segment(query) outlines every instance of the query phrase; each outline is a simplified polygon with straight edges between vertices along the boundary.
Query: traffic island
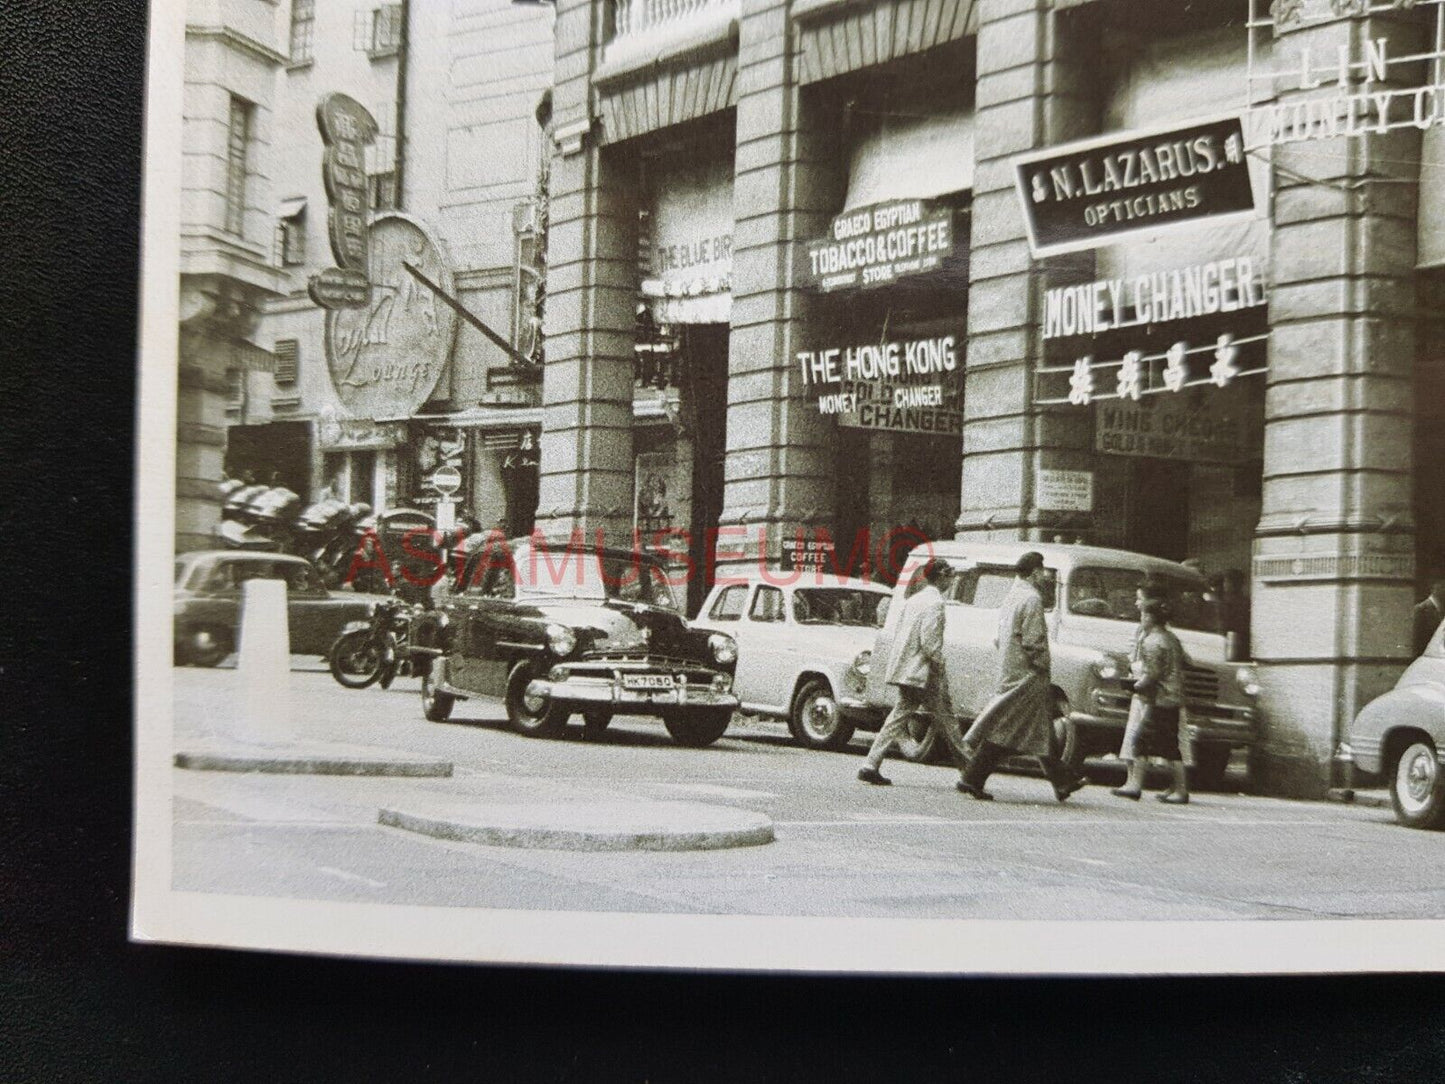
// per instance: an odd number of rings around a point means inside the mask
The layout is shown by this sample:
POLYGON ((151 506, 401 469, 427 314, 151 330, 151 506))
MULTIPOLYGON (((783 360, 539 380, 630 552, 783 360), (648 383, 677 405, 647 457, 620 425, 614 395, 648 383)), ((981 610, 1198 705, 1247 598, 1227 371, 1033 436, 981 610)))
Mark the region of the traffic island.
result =
POLYGON ((410 777, 450 777, 453 773, 453 762, 371 747, 305 742, 293 742, 278 746, 232 743, 210 743, 174 753, 174 767, 195 771, 346 776, 410 777))
POLYGON ((605 801, 503 803, 441 803, 380 809, 379 824, 448 840, 492 846, 579 851, 692 851, 761 845, 774 841, 774 825, 768 816, 745 810, 687 802, 605 801))

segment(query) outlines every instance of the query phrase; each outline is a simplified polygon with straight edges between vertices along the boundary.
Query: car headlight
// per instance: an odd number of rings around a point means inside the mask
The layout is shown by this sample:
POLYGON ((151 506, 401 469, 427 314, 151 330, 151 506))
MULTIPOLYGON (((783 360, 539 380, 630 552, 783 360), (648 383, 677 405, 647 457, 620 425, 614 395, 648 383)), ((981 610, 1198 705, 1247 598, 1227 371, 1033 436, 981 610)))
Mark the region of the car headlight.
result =
POLYGON ((564 657, 570 654, 576 645, 577 639, 573 630, 560 624, 549 624, 546 628, 547 647, 557 656, 564 657))
POLYGON ((1242 666, 1237 669, 1235 674, 1236 680, 1242 692, 1249 697, 1257 697, 1261 691, 1257 670, 1252 666, 1242 666))
POLYGON ((856 656, 851 665, 851 669, 860 675, 866 678, 870 672, 872 651, 865 649, 856 656))
POLYGON ((1109 653, 1102 653, 1093 664, 1094 675, 1101 680, 1110 681, 1120 680, 1128 676, 1130 672, 1129 662, 1121 655, 1109 653))
POLYGON ((737 649, 735 640, 730 636, 720 633, 713 633, 708 640, 708 645, 715 663, 725 665, 733 663, 737 660, 737 649))

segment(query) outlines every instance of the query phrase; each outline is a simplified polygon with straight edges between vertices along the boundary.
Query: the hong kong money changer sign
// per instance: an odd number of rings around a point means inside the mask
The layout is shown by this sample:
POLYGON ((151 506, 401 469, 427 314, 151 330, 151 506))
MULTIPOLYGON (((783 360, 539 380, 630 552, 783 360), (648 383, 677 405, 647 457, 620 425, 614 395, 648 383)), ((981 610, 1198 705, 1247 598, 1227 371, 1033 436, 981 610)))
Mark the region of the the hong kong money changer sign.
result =
POLYGON ((1177 225, 1253 213, 1254 203, 1241 118, 1230 117, 1148 133, 1131 133, 1076 142, 1022 155, 1012 160, 1032 252, 1038 258, 1118 242, 1129 235, 1177 225))
POLYGON ((947 335, 929 338, 836 346, 798 352, 796 357, 804 394, 814 401, 820 414, 835 416, 842 427, 954 437, 962 435, 962 377, 957 336, 947 335))
POLYGON ((453 292, 452 278, 439 251, 421 227, 406 217, 393 214, 374 219, 368 231, 370 299, 366 307, 329 309, 326 316, 326 353, 333 386, 345 407, 355 417, 383 419, 412 415, 431 395, 451 355, 457 328, 457 314, 406 270, 407 262, 448 293, 453 292))

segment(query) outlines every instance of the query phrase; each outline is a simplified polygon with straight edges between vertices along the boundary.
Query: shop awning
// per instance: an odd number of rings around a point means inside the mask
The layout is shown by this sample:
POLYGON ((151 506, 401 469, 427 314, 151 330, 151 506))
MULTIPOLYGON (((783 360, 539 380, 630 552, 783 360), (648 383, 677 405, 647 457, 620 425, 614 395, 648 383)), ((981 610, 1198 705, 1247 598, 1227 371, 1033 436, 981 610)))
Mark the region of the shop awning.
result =
POLYGON ((276 215, 280 219, 285 220, 297 217, 305 211, 307 204, 307 197, 291 197, 281 201, 276 215))
POLYGON ((542 407, 477 407, 448 413, 420 414, 391 418, 377 419, 378 422, 398 422, 413 421, 460 428, 483 429, 499 429, 540 426, 542 418, 542 407))
POLYGON ((975 119, 972 109, 939 115, 912 117, 890 117, 882 127, 858 140, 852 157, 845 210, 900 199, 927 199, 973 188, 975 119))

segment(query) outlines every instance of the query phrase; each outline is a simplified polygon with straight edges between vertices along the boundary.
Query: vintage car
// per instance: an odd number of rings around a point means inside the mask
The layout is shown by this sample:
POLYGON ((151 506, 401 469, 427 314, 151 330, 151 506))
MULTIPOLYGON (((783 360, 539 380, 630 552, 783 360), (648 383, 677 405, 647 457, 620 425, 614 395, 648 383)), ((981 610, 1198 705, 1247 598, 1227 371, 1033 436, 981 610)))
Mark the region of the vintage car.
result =
POLYGON ((314 566, 304 558, 280 554, 225 550, 183 553, 175 561, 173 620, 174 662, 202 666, 216 666, 237 647, 243 582, 252 579, 279 579, 286 583, 290 649, 293 654, 325 656, 342 628, 351 622, 368 619, 373 603, 388 596, 328 590, 314 566))
MULTIPOLYGON (((1253 665, 1226 663, 1226 647, 1215 602, 1200 574, 1181 564, 1132 552, 1078 545, 944 541, 914 550, 904 565, 886 621, 875 642, 873 658, 887 659, 905 596, 915 587, 916 572, 929 555, 947 560, 958 571, 946 595, 945 647, 949 688, 954 710, 965 727, 994 694, 998 653, 994 643, 999 607, 1015 579, 1014 562, 1028 550, 1040 551, 1053 580, 1045 592, 1060 754, 1072 763, 1119 748, 1129 708, 1130 651, 1138 619, 1135 590, 1147 578, 1162 586, 1171 605, 1171 625, 1186 651, 1185 691, 1196 778, 1203 788, 1220 784, 1234 748, 1252 746, 1258 738, 1258 681, 1253 665)), ((871 668, 866 699, 880 709, 893 703, 894 691, 886 685, 882 665, 871 668)), ((932 754, 933 731, 904 747, 904 754, 915 760, 932 754)))
POLYGON ((885 713, 869 706, 864 698, 873 640, 892 597, 887 586, 816 571, 771 569, 756 582, 722 581, 710 593, 693 625, 731 634, 737 640, 738 656, 734 689, 745 712, 786 719, 797 744, 810 748, 839 749, 847 745, 857 726, 875 729, 885 713))
POLYGON ((551 549, 527 539, 509 542, 477 535, 433 592, 436 609, 418 621, 413 652, 419 654, 424 714, 431 721, 446 721, 457 699, 479 695, 503 699, 511 726, 523 735, 558 737, 572 713, 580 713, 589 733, 602 732, 616 714, 659 716, 676 743, 699 748, 723 736, 738 702, 732 691, 737 644, 729 635, 690 628, 680 612, 664 565, 649 555, 618 550, 551 549))
POLYGON ((1342 755, 1353 762, 1355 772, 1386 778, 1397 820, 1405 826, 1426 829, 1445 829, 1445 623, 1434 632, 1426 651, 1407 668, 1393 689, 1364 706, 1348 730, 1342 755))

